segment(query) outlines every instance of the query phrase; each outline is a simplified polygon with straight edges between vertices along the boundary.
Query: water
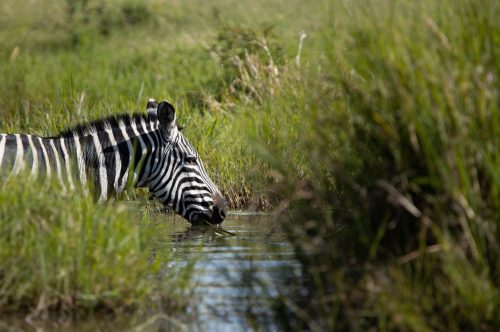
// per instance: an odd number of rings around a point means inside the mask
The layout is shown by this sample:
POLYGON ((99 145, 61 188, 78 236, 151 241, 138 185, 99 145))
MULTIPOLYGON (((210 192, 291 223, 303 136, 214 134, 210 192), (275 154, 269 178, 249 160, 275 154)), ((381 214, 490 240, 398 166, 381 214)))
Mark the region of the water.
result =
POLYGON ((172 248, 179 259, 187 261, 191 258, 196 258, 192 279, 196 301, 189 307, 190 318, 187 325, 190 330, 215 331, 247 331, 254 323, 265 324, 268 330, 276 329, 270 306, 277 296, 286 296, 289 282, 299 280, 301 271, 299 262, 294 258, 293 247, 286 241, 286 236, 271 217, 263 215, 241 214, 231 214, 223 224, 224 229, 235 235, 231 236, 221 234, 212 227, 201 227, 197 228, 187 227, 172 230, 172 248))

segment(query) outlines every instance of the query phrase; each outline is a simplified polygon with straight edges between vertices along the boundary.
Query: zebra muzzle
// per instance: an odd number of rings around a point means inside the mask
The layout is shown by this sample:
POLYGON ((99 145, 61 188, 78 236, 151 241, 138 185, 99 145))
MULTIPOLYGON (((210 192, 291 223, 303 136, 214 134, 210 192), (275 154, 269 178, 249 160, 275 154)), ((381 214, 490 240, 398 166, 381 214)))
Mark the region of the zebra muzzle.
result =
POLYGON ((220 223, 226 218, 226 214, 227 204, 225 200, 221 195, 217 193, 213 196, 213 200, 214 204, 212 208, 212 214, 210 222, 214 224, 216 224, 220 223))
POLYGON ((220 223, 225 219, 226 215, 226 214, 225 210, 216 205, 215 204, 213 208, 211 221, 213 224, 217 224, 220 223))

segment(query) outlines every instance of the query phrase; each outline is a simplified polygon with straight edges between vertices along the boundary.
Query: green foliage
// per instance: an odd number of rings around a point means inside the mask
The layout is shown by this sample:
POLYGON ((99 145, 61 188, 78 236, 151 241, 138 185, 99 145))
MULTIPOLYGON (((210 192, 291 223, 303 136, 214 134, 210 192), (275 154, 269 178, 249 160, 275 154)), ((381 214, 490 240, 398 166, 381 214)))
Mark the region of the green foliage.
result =
MULTIPOLYGON (((309 280, 307 295, 285 300, 276 307, 284 327, 363 330, 373 326, 386 330, 497 330, 500 281, 499 223, 500 218, 499 95, 499 4, 495 1, 317 1, 215 2, 135 1, 100 2, 88 0, 59 5, 50 0, 27 5, 9 0, 1 3, 0 34, 0 94, 1 130, 49 135, 75 123, 113 113, 143 111, 148 97, 172 99, 187 136, 198 149, 211 175, 234 208, 264 208, 276 204, 279 210, 296 209, 296 216, 282 224, 288 229, 309 280), (15 13, 25 12, 21 20, 15 13)), ((25 250, 34 250, 36 235, 56 241, 44 233, 45 223, 61 228, 63 216, 91 226, 94 212, 110 223, 117 222, 120 236, 143 231, 119 230, 131 219, 110 213, 109 207, 61 195, 67 207, 45 204, 44 198, 20 184, 30 195, 15 206, 14 195, 2 194, 16 209, 0 208, 12 219, 32 200, 37 204, 29 216, 48 223, 8 222, 6 228, 22 224, 28 240, 25 250)), ((76 285, 67 294, 99 293, 97 277, 83 282, 65 265, 64 284, 76 285)), ((14 287, 19 294, 47 288, 54 294, 66 294, 51 281, 36 282, 44 287, 14 287)), ((123 248, 113 247, 116 253, 142 248, 142 237, 125 240, 123 248)), ((89 241, 97 252, 111 246, 103 236, 89 241)), ((99 272, 102 266, 81 257, 78 264, 93 264, 99 272)), ((136 258, 125 257, 119 271, 136 258)), ((94 226, 101 234, 108 234, 104 226, 94 226)), ((132 292, 124 282, 123 293, 132 292)), ((146 289, 133 294, 147 294, 146 289)))
POLYGON ((279 72, 279 68, 284 64, 282 48, 277 41, 270 28, 264 29, 260 34, 252 29, 246 29, 239 27, 225 27, 220 31, 214 44, 211 49, 217 60, 222 68, 222 81, 225 82, 224 91, 219 92, 215 97, 220 100, 224 98, 237 97, 244 97, 251 100, 262 101, 262 94, 267 92, 265 90, 277 84, 279 72))
MULTIPOLYGON (((60 315, 79 316, 101 310, 117 313, 143 307, 156 296, 165 296, 162 288, 170 285, 167 281, 161 285, 156 283, 154 278, 163 264, 172 259, 164 255, 161 260, 150 261, 151 249, 149 244, 155 237, 153 227, 147 227, 147 217, 133 205, 122 202, 111 204, 98 204, 84 194, 64 193, 58 185, 39 181, 26 181, 24 176, 3 179, 0 192, 0 234, 1 239, 0 254, 0 312, 30 311, 33 317, 55 312, 60 315)), ((170 292, 170 302, 174 303, 175 293, 170 292)), ((171 284, 178 279, 171 277, 171 284)))
MULTIPOLYGON (((496 18, 500 12, 498 4, 471 1, 434 3, 430 1, 414 3, 372 1, 367 3, 354 2, 334 16, 337 29, 335 38, 324 35, 324 51, 335 50, 321 61, 321 72, 303 71, 301 86, 287 99, 308 113, 298 122, 293 122, 293 113, 279 107, 276 100, 269 101, 282 118, 265 117, 268 127, 281 122, 290 123, 298 133, 292 150, 307 151, 305 161, 282 165, 282 160, 290 160, 291 153, 279 146, 279 141, 261 140, 267 136, 258 135, 257 140, 266 147, 281 181, 278 187, 288 198, 283 206, 298 210, 293 222, 284 222, 310 277, 312 295, 301 300, 300 307, 310 307, 302 324, 313 329, 312 322, 331 329, 364 329, 375 325, 382 329, 427 330, 498 329, 500 322, 495 314, 499 307, 500 279, 499 221, 500 213, 498 140, 500 127, 498 76, 500 68, 497 63, 499 28, 496 18), (301 182, 296 180, 304 168, 307 173, 301 182)), ((290 314, 295 317, 299 313, 290 309, 290 314)))

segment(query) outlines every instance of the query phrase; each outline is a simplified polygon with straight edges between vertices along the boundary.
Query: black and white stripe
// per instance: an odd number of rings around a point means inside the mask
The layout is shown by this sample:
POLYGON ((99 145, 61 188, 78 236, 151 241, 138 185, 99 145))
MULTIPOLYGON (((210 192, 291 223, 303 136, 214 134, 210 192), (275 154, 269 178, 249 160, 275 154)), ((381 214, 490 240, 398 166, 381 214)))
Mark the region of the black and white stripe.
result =
POLYGON ((147 109, 147 115, 124 115, 103 119, 65 131, 54 137, 43 137, 21 134, 0 134, 0 175, 18 174, 24 170, 28 170, 31 177, 37 176, 56 177, 62 185, 63 190, 72 190, 78 182, 86 190, 90 182, 99 201, 107 200, 111 195, 123 192, 128 186, 147 187, 158 200, 171 207, 179 214, 192 223, 198 223, 204 219, 212 223, 221 223, 225 217, 225 202, 215 185, 207 174, 197 152, 179 130, 175 120, 175 111, 172 105, 163 100, 160 104, 150 99, 147 109))

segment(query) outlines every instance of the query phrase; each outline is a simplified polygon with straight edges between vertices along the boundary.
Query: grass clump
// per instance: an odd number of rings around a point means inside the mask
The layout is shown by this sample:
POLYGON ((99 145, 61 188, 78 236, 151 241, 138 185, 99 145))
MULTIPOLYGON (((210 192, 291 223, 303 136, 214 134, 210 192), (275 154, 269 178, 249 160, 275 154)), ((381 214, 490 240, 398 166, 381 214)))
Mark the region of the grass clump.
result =
POLYGON ((134 206, 125 202, 111 204, 95 204, 92 198, 74 193, 64 193, 57 184, 28 181, 20 177, 11 177, 2 181, 0 192, 0 242, 0 310, 1 314, 26 312, 34 319, 57 315, 58 319, 84 317, 90 314, 131 312, 150 307, 156 307, 158 303, 169 303, 169 309, 181 308, 183 304, 175 295, 183 289, 178 282, 179 291, 166 293, 163 288, 173 285, 177 279, 172 276, 168 282, 157 277, 163 265, 172 259, 163 254, 161 259, 152 259, 150 243, 155 241, 154 228, 146 225, 148 218, 134 206))

